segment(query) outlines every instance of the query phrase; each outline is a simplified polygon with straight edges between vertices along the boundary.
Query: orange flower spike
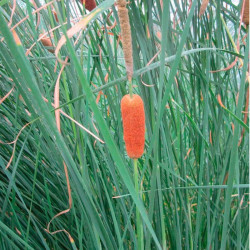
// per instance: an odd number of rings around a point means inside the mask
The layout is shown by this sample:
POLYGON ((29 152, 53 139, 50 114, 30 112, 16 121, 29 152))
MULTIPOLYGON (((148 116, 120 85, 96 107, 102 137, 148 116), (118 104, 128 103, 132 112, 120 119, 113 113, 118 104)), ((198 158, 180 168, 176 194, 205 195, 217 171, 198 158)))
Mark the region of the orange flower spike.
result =
POLYGON ((54 16, 57 23, 59 23, 59 21, 56 11, 52 10, 52 12, 54 16))
POLYGON ((127 153, 130 158, 136 159, 141 157, 143 153, 144 149, 145 139, 145 117, 144 106, 143 101, 139 95, 134 94, 132 98, 128 93, 122 98, 121 103, 121 111, 123 123, 124 137, 125 144, 127 153))
MULTIPOLYGON (((53 47, 53 46, 52 42, 50 38, 46 36, 47 37, 43 37, 41 40, 41 44, 42 42, 43 46, 48 47, 53 47)), ((54 49, 50 48, 52 49, 48 49, 49 52, 54 53, 54 49)))
POLYGON ((96 1, 94 0, 81 0, 81 3, 85 5, 85 7, 88 11, 92 11, 95 7, 96 9, 96 1))

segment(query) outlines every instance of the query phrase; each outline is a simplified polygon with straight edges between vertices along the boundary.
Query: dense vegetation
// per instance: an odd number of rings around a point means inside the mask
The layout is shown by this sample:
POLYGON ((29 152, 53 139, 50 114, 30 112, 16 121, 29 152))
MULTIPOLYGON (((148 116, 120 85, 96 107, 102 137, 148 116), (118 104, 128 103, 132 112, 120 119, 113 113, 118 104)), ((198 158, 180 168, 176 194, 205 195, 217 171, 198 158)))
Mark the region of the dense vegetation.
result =
POLYGON ((249 136, 248 115, 249 81, 248 68, 249 42, 248 27, 241 22, 242 1, 212 0, 204 8, 198 0, 130 0, 127 6, 131 25, 134 68, 133 80, 134 92, 143 98, 146 116, 146 141, 144 153, 138 162, 141 195, 135 190, 133 161, 127 156, 124 145, 120 103, 123 96, 128 93, 127 77, 120 34, 120 25, 114 0, 97 1, 97 6, 88 16, 80 1, 46 1, 0 0, 0 190, 0 249, 138 249, 138 244, 141 239, 146 249, 249 249, 249 136), (141 216, 143 234, 138 236, 136 217, 136 207, 141 216), (45 43, 39 35, 50 31, 45 43), (56 50, 65 37, 71 36, 56 50), (65 212, 51 221, 61 211, 65 212))

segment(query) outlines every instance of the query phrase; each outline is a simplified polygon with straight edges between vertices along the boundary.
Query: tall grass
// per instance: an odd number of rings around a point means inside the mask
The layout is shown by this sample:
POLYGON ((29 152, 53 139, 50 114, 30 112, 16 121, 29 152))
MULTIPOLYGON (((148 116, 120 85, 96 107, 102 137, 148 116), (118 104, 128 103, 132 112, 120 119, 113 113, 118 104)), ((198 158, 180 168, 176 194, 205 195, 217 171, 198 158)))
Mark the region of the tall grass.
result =
POLYGON ((40 10, 38 16, 31 13, 46 4, 42 1, 9 1, 1 0, 0 5, 0 98, 10 94, 0 105, 0 249, 138 249, 136 225, 136 206, 141 215, 145 249, 249 249, 249 131, 247 109, 249 45, 248 28, 242 25, 239 33, 242 2, 236 4, 230 1, 210 1, 205 13, 199 18, 200 1, 173 0, 131 1, 128 6, 132 35, 134 70, 133 82, 135 92, 143 98, 146 112, 146 143, 144 155, 137 161, 142 193, 138 197, 133 182, 133 163, 126 154, 124 145, 120 106, 121 97, 128 93, 125 65, 120 37, 120 26, 114 0, 97 1, 98 6, 89 22, 80 2, 70 1, 53 2, 60 23, 56 22, 50 5, 40 10), (55 47, 63 35, 75 24, 71 21, 80 15, 84 17, 86 28, 69 39, 59 52, 60 61, 38 41, 39 35, 61 25, 50 34, 55 47), (61 134, 57 129, 53 104, 56 81, 63 66, 61 60, 68 56, 69 60, 60 77, 60 109, 80 124, 74 122, 61 113, 60 118, 61 134), (53 234, 44 231, 54 215, 69 208, 69 195, 65 173, 64 162, 68 169, 72 206, 70 210, 52 220, 49 231, 66 230, 53 234), (16 43, 10 29, 27 16, 26 20, 15 28, 22 45, 16 43), (224 71, 212 72, 229 66, 238 57, 237 64, 224 71), (104 144, 78 125, 83 126, 105 142, 104 144), (34 44, 30 54, 24 54, 34 44), (239 49, 236 43, 239 34, 239 49))

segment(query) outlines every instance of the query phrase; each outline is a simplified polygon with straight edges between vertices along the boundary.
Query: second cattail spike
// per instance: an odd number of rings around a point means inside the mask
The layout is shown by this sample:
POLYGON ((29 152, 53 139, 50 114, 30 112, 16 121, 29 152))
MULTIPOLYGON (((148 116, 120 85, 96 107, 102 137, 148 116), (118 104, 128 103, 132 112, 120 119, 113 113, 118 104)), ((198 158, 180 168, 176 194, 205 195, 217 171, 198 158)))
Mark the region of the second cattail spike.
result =
POLYGON ((117 0, 118 14, 119 19, 120 23, 121 31, 121 36, 123 48, 124 56, 125 60, 126 68, 128 79, 130 81, 132 80, 133 72, 133 63, 132 44, 131 33, 131 29, 129 21, 128 10, 126 7, 127 2, 125 1, 127 0, 117 0))

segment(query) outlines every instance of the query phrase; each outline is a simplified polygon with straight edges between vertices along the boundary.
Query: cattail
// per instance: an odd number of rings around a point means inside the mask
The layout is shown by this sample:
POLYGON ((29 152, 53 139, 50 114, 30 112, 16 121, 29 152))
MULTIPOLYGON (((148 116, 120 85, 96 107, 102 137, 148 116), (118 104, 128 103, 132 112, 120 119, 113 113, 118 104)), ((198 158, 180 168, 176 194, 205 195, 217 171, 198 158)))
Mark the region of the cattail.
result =
POLYGON ((245 0, 245 3, 243 7, 244 8, 243 17, 243 22, 247 25, 249 25, 249 0, 245 0))
POLYGON ((143 153, 144 149, 145 137, 145 119, 144 106, 143 101, 139 95, 134 94, 132 97, 128 94, 122 98, 121 103, 121 111, 123 123, 124 137, 125 144, 127 153, 130 158, 136 159, 141 157, 143 153))
POLYGON ((95 7, 96 9, 96 1, 94 0, 81 0, 81 3, 85 5, 85 7, 88 11, 92 11, 95 7))
POLYGON ((128 79, 130 81, 132 80, 133 72, 133 62, 132 49, 131 30, 129 21, 128 10, 126 7, 126 0, 117 0, 118 14, 119 19, 120 23, 121 31, 121 36, 123 48, 124 56, 125 60, 126 68, 128 79))
POLYGON ((59 21, 56 11, 52 10, 52 12, 55 18, 56 22, 60 22, 59 21))
MULTIPOLYGON (((53 45, 50 38, 48 37, 43 37, 41 40, 42 44, 46 47, 53 47, 53 45)), ((53 49, 48 49, 49 52, 53 53, 56 51, 53 49)))

